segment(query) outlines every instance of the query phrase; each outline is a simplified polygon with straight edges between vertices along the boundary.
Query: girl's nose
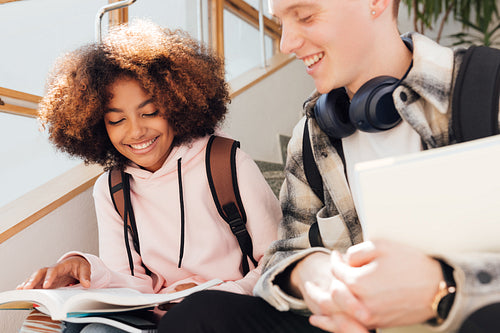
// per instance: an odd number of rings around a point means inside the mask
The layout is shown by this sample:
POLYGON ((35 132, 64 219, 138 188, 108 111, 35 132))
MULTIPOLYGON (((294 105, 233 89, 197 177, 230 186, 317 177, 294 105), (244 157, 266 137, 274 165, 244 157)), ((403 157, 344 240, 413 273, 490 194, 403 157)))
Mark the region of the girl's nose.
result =
POLYGON ((130 122, 130 126, 129 130, 131 138, 136 139, 138 139, 144 136, 147 130, 146 126, 142 123, 140 119, 136 120, 134 120, 130 122))

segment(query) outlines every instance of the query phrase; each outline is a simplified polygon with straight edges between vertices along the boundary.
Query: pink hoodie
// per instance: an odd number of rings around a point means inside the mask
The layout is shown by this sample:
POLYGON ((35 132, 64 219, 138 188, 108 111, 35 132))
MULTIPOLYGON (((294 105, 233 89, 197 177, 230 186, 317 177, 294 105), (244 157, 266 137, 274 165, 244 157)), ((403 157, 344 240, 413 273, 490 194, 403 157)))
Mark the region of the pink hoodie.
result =
MULTIPOLYGON (((191 282, 200 283, 215 278, 225 280, 216 289, 251 295, 253 287, 260 275, 261 267, 251 267, 250 272, 244 277, 240 271, 241 250, 227 223, 218 214, 208 184, 205 167, 205 153, 208 137, 204 137, 189 144, 175 147, 161 168, 153 173, 135 166, 126 167, 126 172, 130 174, 131 199, 137 225, 141 252, 141 257, 134 250, 129 236, 134 263, 135 276, 131 276, 124 238, 123 223, 112 202, 108 186, 108 173, 103 174, 95 183, 94 196, 98 222, 100 257, 74 252, 66 254, 63 258, 77 254, 84 256, 91 264, 91 288, 120 287, 130 287, 145 293, 161 293, 172 291, 176 285, 191 282), (181 267, 178 269, 181 235, 181 224, 177 162, 181 157, 185 220, 184 251, 181 267), (146 275, 140 259, 152 272, 151 276, 146 275)), ((279 203, 254 161, 245 153, 238 149, 236 157, 238 184, 247 219, 247 230, 252 238, 254 258, 260 262, 265 250, 277 237, 277 227, 282 214, 279 203)))

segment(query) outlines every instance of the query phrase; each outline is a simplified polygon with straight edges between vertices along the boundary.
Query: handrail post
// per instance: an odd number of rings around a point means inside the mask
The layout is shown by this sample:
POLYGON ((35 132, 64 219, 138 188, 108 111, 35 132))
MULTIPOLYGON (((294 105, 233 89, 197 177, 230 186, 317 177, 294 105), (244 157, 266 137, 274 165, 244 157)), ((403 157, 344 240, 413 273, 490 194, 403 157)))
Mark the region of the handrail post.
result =
POLYGON ((202 0, 198 0, 197 3, 197 26, 198 38, 201 43, 203 43, 204 40, 203 35, 203 10, 202 5, 203 7, 202 0))
POLYGON ((266 57, 265 42, 264 21, 264 17, 263 13, 264 11, 263 4, 263 0, 259 0, 259 27, 261 51, 261 63, 263 68, 267 68, 266 57))
POLYGON ((101 42, 102 38, 101 29, 102 18, 104 14, 113 10, 119 9, 130 6, 132 4, 137 0, 124 0, 122 1, 121 1, 109 4, 100 8, 97 13, 95 19, 95 38, 96 42, 101 42))

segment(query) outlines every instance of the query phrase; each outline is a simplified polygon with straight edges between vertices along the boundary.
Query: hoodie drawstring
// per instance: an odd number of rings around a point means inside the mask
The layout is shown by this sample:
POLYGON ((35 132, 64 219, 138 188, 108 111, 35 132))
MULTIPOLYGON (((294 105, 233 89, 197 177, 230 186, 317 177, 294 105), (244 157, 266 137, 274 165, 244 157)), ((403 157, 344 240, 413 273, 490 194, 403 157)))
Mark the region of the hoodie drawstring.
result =
POLYGON ((181 161, 182 157, 177 160, 177 165, 178 181, 180 205, 181 221, 181 233, 180 246, 179 255, 178 268, 180 268, 182 263, 182 259, 184 254, 184 241, 185 225, 184 206, 183 193, 182 182, 181 161))

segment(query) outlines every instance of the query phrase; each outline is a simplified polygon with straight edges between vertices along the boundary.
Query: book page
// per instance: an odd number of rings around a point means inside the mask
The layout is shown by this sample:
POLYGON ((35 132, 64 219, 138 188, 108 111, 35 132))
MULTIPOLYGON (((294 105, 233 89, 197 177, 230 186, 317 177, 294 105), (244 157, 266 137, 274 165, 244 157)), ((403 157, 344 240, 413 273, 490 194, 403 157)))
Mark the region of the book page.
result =
POLYGON ((73 297, 67 302, 65 310, 68 316, 81 313, 122 311, 126 309, 135 309, 156 306, 160 304, 166 303, 183 298, 192 293, 209 288, 223 282, 219 279, 215 279, 188 289, 174 293, 162 294, 147 294, 141 293, 133 289, 125 288, 114 288, 89 290, 73 297))
POLYGON ((131 333, 151 333, 156 332, 157 322, 160 318, 153 319, 151 311, 143 311, 139 312, 127 312, 103 315, 89 316, 68 318, 64 321, 75 323, 100 323, 112 326, 131 333))
POLYGON ((144 294, 136 290, 128 288, 115 288, 93 289, 88 290, 71 288, 49 289, 13 290, 0 293, 0 301, 1 309, 8 309, 31 308, 33 303, 39 305, 43 312, 50 314, 53 320, 61 320, 73 316, 78 316, 84 313, 93 313, 116 312, 135 309, 154 307, 161 304, 181 299, 192 293, 215 286, 223 282, 221 279, 215 279, 194 287, 178 292, 166 294, 144 294))

